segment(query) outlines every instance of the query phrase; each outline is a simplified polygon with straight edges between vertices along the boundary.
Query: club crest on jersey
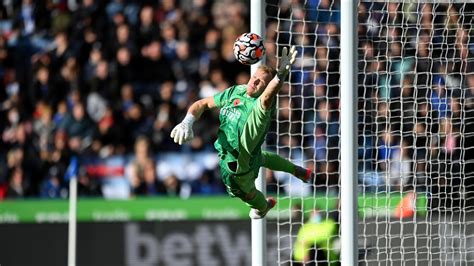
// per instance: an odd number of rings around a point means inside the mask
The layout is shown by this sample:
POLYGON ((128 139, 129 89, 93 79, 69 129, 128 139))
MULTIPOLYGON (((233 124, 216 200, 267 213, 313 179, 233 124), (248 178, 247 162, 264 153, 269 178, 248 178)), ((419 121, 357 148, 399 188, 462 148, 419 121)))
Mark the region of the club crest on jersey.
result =
POLYGON ((239 105, 240 105, 241 102, 240 99, 235 99, 233 103, 234 108, 235 107, 239 105))

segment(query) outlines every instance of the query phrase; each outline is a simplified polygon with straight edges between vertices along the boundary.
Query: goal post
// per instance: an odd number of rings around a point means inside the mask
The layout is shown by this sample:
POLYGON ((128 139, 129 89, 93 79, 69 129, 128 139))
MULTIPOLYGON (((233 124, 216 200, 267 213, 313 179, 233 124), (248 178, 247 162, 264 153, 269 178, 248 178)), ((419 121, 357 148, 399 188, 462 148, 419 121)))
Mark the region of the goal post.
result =
MULTIPOLYGON (((266 265, 267 263, 266 257, 267 253, 267 249, 266 218, 257 220, 253 219, 251 223, 252 266, 266 265)), ((265 36, 265 19, 264 0, 251 1, 250 13, 251 23, 250 21, 251 32, 258 34, 260 36, 265 36)), ((255 182, 256 188, 266 195, 266 187, 265 174, 263 169, 261 169, 258 177, 255 182)), ((251 74, 253 74, 262 63, 266 63, 263 58, 261 61, 251 66, 251 74)))
POLYGON ((357 101, 357 0, 341 0, 341 30, 340 81, 341 85, 340 92, 340 118, 341 136, 340 147, 341 153, 340 158, 341 162, 340 167, 340 197, 341 219, 340 223, 341 253, 340 257, 341 265, 357 265, 357 237, 358 233, 357 222, 357 212, 358 208, 357 199, 357 116, 357 109, 356 105, 357 101))

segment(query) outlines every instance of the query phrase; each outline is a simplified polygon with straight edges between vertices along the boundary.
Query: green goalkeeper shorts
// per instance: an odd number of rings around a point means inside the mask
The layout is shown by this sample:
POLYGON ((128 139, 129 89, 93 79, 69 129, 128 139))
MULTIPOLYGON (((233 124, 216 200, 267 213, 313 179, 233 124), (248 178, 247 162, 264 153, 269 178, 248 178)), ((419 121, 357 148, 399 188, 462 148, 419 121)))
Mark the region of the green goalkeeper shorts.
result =
POLYGON ((221 175, 221 178, 226 187, 227 192, 233 197, 237 197, 242 198, 249 193, 255 189, 255 181, 258 176, 259 168, 254 169, 246 173, 242 173, 236 174, 237 163, 233 157, 229 157, 227 158, 222 158, 219 163, 221 175))

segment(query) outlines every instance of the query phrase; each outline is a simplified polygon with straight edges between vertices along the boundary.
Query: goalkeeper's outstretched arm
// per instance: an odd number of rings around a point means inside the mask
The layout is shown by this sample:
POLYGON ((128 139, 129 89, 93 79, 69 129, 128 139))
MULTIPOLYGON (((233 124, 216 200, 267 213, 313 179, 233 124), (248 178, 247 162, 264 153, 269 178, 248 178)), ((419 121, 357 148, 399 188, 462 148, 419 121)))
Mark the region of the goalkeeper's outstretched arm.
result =
POLYGON ((197 101, 192 104, 189 108, 186 116, 183 121, 174 127, 171 133, 171 138, 173 138, 175 143, 177 143, 180 145, 189 141, 194 137, 194 134, 192 128, 193 125, 196 120, 199 119, 203 112, 216 107, 215 102, 212 96, 197 101))
POLYGON ((283 49, 282 54, 276 76, 269 83, 260 97, 261 102, 263 109, 267 110, 271 108, 273 104, 275 97, 278 93, 283 84, 283 83, 286 78, 293 63, 295 62, 297 53, 295 46, 292 46, 289 51, 285 46, 283 49))
POLYGON ((199 119, 203 112, 207 110, 212 109, 216 107, 213 96, 211 96, 206 98, 198 100, 191 105, 188 110, 188 114, 189 114, 193 115, 195 119, 199 119))

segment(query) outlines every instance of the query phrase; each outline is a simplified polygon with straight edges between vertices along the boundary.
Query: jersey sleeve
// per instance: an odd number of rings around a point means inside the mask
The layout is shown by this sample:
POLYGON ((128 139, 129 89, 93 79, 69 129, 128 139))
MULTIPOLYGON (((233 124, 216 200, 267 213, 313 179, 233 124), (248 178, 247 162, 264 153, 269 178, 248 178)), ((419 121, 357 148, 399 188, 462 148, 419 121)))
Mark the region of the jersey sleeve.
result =
POLYGON ((276 99, 277 97, 274 99, 270 108, 271 109, 265 110, 264 109, 261 100, 260 96, 257 100, 258 109, 262 112, 269 112, 271 116, 274 116, 276 114, 277 108, 276 99))

